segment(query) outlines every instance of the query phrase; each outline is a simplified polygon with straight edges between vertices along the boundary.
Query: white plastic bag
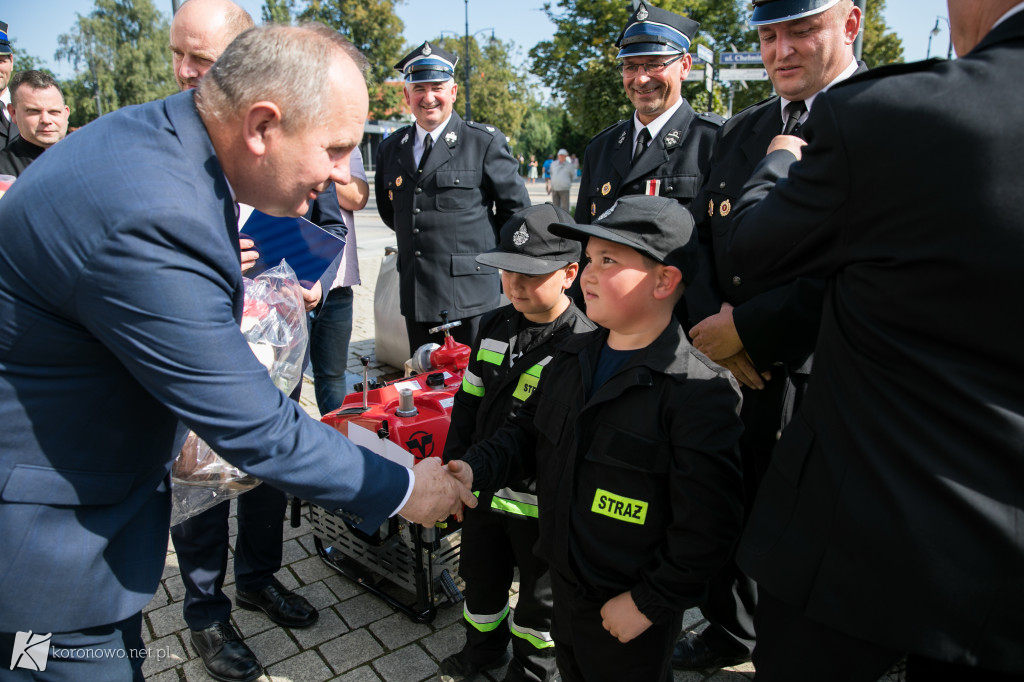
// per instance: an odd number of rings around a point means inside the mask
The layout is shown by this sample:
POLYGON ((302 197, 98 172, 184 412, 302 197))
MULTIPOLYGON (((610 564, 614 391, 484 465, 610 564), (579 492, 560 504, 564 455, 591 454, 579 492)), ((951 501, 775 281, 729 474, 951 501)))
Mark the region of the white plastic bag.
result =
MULTIPOLYGON (((244 278, 245 299, 241 329, 255 355, 268 370, 275 385, 289 396, 302 380, 302 365, 308 341, 306 317, 301 288, 291 267, 283 260, 280 265, 265 271, 253 279, 244 278)), ((224 460, 193 432, 189 432, 185 444, 172 465, 172 495, 173 501, 171 525, 175 525, 216 505, 250 490, 261 482, 224 460)))
POLYGON ((397 269, 398 255, 397 250, 389 247, 381 264, 375 288, 374 305, 375 335, 375 356, 377 361, 400 369, 411 355, 408 333, 400 308, 399 274, 397 269))

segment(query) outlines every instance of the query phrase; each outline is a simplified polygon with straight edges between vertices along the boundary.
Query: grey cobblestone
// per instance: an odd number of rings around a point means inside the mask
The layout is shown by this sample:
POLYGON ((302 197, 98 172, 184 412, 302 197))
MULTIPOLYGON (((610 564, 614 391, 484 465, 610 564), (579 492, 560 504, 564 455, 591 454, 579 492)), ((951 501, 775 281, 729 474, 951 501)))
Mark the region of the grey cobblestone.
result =
POLYGON ((416 644, 412 644, 397 651, 374 660, 372 665, 386 682, 411 682, 425 679, 434 675, 437 670, 437 662, 432 659, 416 644))

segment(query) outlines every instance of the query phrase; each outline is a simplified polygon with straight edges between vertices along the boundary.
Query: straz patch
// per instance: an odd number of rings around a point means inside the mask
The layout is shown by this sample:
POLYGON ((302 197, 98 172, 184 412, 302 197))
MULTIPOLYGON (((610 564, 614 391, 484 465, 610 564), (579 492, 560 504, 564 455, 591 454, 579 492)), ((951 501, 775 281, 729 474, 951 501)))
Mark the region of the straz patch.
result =
POLYGON ((601 489, 597 489, 591 508, 592 512, 603 515, 622 521, 639 525, 644 525, 648 508, 648 503, 644 501, 623 497, 601 489))
POLYGON ((524 402, 529 399, 537 387, 539 381, 539 377, 524 373, 520 377, 517 387, 513 394, 513 397, 524 402))

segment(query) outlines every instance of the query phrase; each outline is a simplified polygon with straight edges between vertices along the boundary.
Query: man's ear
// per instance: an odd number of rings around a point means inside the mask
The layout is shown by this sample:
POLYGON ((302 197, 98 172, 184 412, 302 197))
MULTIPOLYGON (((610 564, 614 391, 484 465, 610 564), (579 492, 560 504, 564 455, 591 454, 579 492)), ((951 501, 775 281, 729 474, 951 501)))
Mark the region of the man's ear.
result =
POLYGON ((654 293, 654 297, 659 300, 669 298, 681 294, 685 286, 683 282, 681 271, 676 266, 659 265, 654 293))
POLYGON ((267 144, 275 136, 282 133, 282 113, 279 106, 273 102, 267 101, 260 101, 251 105, 243 116, 243 134, 246 145, 252 154, 258 157, 264 156, 267 152, 267 144))

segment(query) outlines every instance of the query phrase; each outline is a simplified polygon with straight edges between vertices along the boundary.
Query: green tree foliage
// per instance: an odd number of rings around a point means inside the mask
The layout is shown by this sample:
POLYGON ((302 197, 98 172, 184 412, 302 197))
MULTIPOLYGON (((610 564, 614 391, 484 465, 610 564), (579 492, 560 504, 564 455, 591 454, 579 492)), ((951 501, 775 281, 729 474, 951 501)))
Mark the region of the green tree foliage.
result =
MULTIPOLYGON (((520 131, 516 139, 513 148, 514 153, 523 155, 527 163, 531 155, 535 155, 541 164, 556 148, 556 127, 561 110, 553 106, 544 106, 532 100, 526 108, 520 131)), ((522 170, 524 175, 527 169, 524 165, 522 170)))
POLYGON ((483 39, 481 46, 473 35, 469 37, 469 54, 467 59, 464 40, 448 37, 440 38, 430 41, 459 56, 454 77, 459 86, 456 108, 463 116, 467 99, 471 98, 472 120, 493 125, 514 141, 521 129, 528 100, 525 75, 512 64, 513 42, 506 43, 492 37, 483 39), (465 91, 467 63, 470 69, 469 93, 465 91))
POLYGON ((402 34, 405 25, 395 12, 395 6, 403 0, 310 0, 298 16, 300 21, 317 21, 340 30, 366 57, 370 65, 370 71, 367 78, 370 95, 370 119, 388 118, 402 106, 402 89, 387 85, 385 81, 397 77, 393 66, 407 52, 402 34))
POLYGON ((886 8, 886 0, 867 0, 865 10, 862 58, 870 68, 887 64, 904 62, 904 53, 902 42, 896 34, 890 30, 884 19, 884 15, 886 8))
POLYGON ((295 0, 264 0, 261 10, 261 19, 263 23, 291 24, 295 9, 295 0))
POLYGON ((164 97, 177 91, 172 72, 170 54, 167 47, 169 25, 166 17, 155 8, 152 0, 95 0, 94 10, 86 17, 79 14, 71 32, 58 36, 59 47, 55 56, 60 61, 68 60, 77 73, 66 89, 72 111, 71 125, 82 125, 99 115, 127 105, 143 103, 164 97))

